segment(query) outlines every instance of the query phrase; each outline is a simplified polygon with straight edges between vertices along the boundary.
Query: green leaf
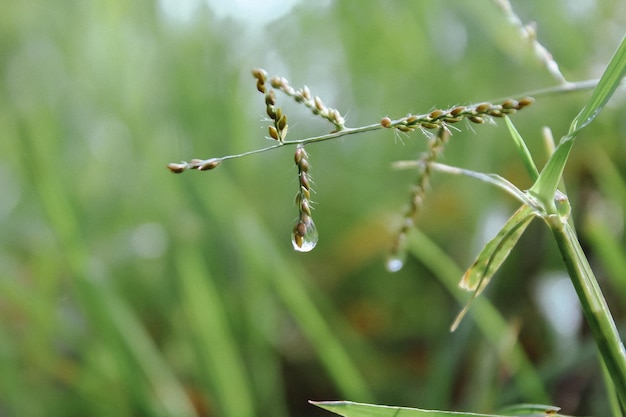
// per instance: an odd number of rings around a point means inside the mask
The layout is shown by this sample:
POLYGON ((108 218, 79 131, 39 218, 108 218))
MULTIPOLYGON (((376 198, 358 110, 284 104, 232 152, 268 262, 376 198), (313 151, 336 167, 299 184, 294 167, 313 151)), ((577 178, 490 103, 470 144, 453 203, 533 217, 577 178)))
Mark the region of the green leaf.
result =
MULTIPOLYGON (((344 417, 505 417, 505 415, 480 414, 464 412, 457 412, 434 410, 429 410, 392 406, 377 405, 358 403, 347 401, 317 402, 310 401, 312 404, 344 417)), ((555 407, 545 406, 545 409, 527 408, 527 413, 514 415, 537 416, 558 416, 555 412, 559 409, 555 407)))
POLYGON ((553 199, 575 138, 578 132, 594 120, 599 114, 620 84, 626 73, 626 38, 624 38, 613 56, 588 102, 574 119, 571 124, 568 134, 562 138, 559 144, 529 192, 539 200, 550 214, 556 212, 553 199))
POLYGON ((532 208, 526 205, 522 205, 511 217, 493 239, 488 242, 470 267, 465 273, 459 285, 460 287, 469 291, 476 291, 480 292, 485 288, 489 281, 497 270, 507 258, 510 252, 521 236, 535 214, 532 208))
POLYGON ((626 37, 624 37, 604 72, 590 99, 571 124, 568 136, 573 136, 594 120, 601 111, 621 83, 626 73, 626 37))
POLYGON ((525 403, 521 404, 517 404, 505 407, 498 410, 499 413, 502 413, 508 416, 525 416, 532 415, 535 413, 539 414, 543 416, 555 416, 560 409, 560 407, 558 407, 540 404, 532 404, 525 403))
POLYGON ((461 321, 468 311, 473 301, 484 289, 488 284, 495 273, 506 259, 514 247, 536 213, 530 206, 523 205, 512 216, 493 239, 487 243, 472 265, 468 269, 463 276, 458 286, 469 291, 474 291, 472 296, 463 309, 457 316, 451 327, 451 331, 455 331, 461 321))
POLYGON ((519 152, 522 158, 523 163, 530 176, 533 181, 536 181, 539 176, 539 172, 534 162, 531 154, 527 146, 522 137, 517 130, 508 116, 505 115, 504 118, 510 133, 519 152))

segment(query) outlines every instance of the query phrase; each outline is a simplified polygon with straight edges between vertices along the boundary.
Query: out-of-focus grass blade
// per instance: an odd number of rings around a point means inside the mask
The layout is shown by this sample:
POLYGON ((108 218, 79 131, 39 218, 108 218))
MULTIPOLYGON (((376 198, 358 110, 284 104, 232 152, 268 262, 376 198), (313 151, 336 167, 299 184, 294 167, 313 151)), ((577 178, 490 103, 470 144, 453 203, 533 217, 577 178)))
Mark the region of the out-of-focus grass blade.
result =
MULTIPOLYGON (((615 228, 611 221, 623 221, 623 214, 617 218, 606 213, 612 214, 613 205, 617 207, 626 207, 626 183, 618 168, 608 155, 606 151, 598 148, 593 150, 593 154, 588 157, 589 165, 595 179, 607 201, 594 210, 590 210, 583 223, 582 230, 609 276, 613 284, 617 288, 616 295, 621 296, 622 302, 626 302, 626 261, 626 254, 618 236, 614 232, 615 228)), ((617 209, 613 214, 618 217, 617 209)))
POLYGON ((597 117, 617 88, 626 74, 626 38, 624 38, 613 56, 588 102, 571 123, 568 134, 562 138, 554 153, 550 158, 530 191, 534 195, 543 203, 550 212, 555 212, 553 199, 570 151, 577 134, 597 117))
POLYGON ((507 222, 493 239, 487 243, 472 265, 468 269, 463 276, 459 285, 461 288, 474 292, 471 298, 452 324, 451 331, 457 330, 456 329, 469 309, 473 301, 484 289, 488 284, 495 273, 506 259, 529 224, 535 214, 532 208, 526 205, 522 205, 507 222))
POLYGON ((212 184, 213 194, 207 194, 204 189, 198 189, 197 192, 207 211, 218 215, 238 206, 236 226, 233 231, 240 246, 240 250, 251 267, 258 272, 260 277, 268 279, 282 302, 292 315, 303 333, 309 340, 336 386, 344 395, 368 401, 373 397, 351 354, 346 349, 335 335, 313 300, 312 289, 307 289, 303 283, 306 279, 307 273, 299 264, 282 255, 275 240, 271 238, 271 234, 263 226, 262 221, 253 211, 244 209, 248 206, 245 196, 238 192, 238 188, 228 177, 226 173, 222 173, 220 180, 212 184), (221 212, 215 201, 214 195, 220 195, 221 212), (265 250, 259 251, 259 246, 265 250))
POLYGON ((199 248, 190 245, 177 253, 177 263, 186 317, 193 335, 193 339, 199 359, 198 366, 204 366, 206 370, 205 374, 215 388, 216 400, 221 411, 221 415, 233 417, 251 417, 255 415, 253 398, 244 367, 244 362, 240 355, 228 322, 224 306, 209 270, 203 259, 199 248))
POLYGON ((71 197, 70 191, 56 174, 58 168, 49 156, 55 154, 56 138, 61 137, 58 125, 51 112, 45 111, 40 114, 45 123, 30 126, 28 162, 33 164, 35 186, 39 194, 50 223, 59 241, 59 244, 72 277, 72 288, 89 324, 99 331, 101 336, 113 354, 117 365, 125 369, 127 380, 127 386, 141 406, 146 409, 148 415, 161 415, 194 416, 195 412, 182 386, 136 315, 124 300, 104 282, 89 278, 88 267, 89 255, 78 220, 79 216, 71 197))
MULTIPOLYGON (((412 256, 419 260, 425 267, 431 271, 450 293, 455 298, 461 303, 465 302, 463 294, 458 291, 458 277, 462 275, 462 272, 454 260, 426 234, 418 229, 414 229, 410 235, 408 248, 412 256)), ((510 370, 519 393, 526 399, 539 402, 549 402, 550 398, 547 393, 542 379, 522 348, 519 344, 513 344, 510 349, 500 355, 500 361, 510 370)), ((511 331, 509 325, 487 298, 477 298, 473 304, 473 320, 476 326, 493 346, 497 346, 501 343, 503 336, 511 331)))
MULTIPOLYGON (((346 401, 318 402, 311 401, 311 403, 341 416, 346 417, 502 417, 507 416, 502 414, 495 415, 445 411, 435 410, 428 410, 413 408, 365 404, 346 401)), ((548 408, 538 410, 529 408, 521 414, 514 414, 520 416, 557 416, 558 407, 544 406, 548 408)))

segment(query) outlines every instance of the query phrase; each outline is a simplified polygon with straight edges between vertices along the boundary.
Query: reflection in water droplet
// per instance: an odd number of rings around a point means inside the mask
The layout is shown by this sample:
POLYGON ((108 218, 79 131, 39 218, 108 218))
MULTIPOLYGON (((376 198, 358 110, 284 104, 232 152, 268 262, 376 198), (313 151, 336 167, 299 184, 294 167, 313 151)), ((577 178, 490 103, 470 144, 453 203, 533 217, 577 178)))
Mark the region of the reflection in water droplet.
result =
POLYGON ((390 272, 397 272, 403 268, 405 262, 405 258, 404 253, 395 253, 391 255, 390 255, 386 262, 386 269, 390 272))
POLYGON ((319 238, 316 227, 311 217, 305 216, 305 219, 299 221, 294 228, 292 235, 292 242, 294 250, 301 252, 310 252, 316 245, 319 238))

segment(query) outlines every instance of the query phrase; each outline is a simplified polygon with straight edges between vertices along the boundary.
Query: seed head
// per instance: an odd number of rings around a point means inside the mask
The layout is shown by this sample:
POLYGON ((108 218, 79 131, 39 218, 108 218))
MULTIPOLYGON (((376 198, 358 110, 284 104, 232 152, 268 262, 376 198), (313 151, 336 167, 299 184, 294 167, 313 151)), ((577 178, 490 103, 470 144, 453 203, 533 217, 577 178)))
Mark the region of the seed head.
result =
POLYGON ((221 160, 214 158, 213 158, 203 162, 203 163, 198 166, 198 170, 204 171, 209 170, 211 170, 217 167, 221 162, 221 160))
POLYGON ((432 119, 437 119, 444 115, 445 114, 442 110, 438 109, 433 111, 429 114, 429 117, 432 119))
POLYGON ((424 121, 420 123, 421 126, 427 129, 435 129, 440 127, 440 125, 436 123, 433 123, 424 121))
POLYGON ((385 128, 389 128, 391 126, 392 122, 390 118, 389 117, 385 117, 381 119, 381 126, 385 128))
POLYGON ((268 129, 268 130, 270 137, 276 140, 279 140, 279 137, 277 129, 273 126, 269 126, 268 129))
POLYGON ((526 97, 520 100, 519 100, 517 108, 518 110, 523 108, 534 103, 534 99, 531 97, 526 97))
POLYGON ((275 94, 273 90, 268 91, 265 98, 266 105, 271 106, 275 105, 276 101, 276 97, 275 94))
POLYGON ((309 88, 305 85, 302 89, 301 91, 301 95, 305 100, 309 100, 311 98, 310 93, 310 92, 309 88))
POLYGON ((418 116, 414 115, 409 115, 411 116, 406 117, 405 122, 407 125, 411 125, 415 124, 418 120, 419 119, 418 116))
MULTIPOLYGON (((287 119, 286 115, 281 115, 277 123, 278 130, 282 131, 286 128, 287 124, 287 119)), ((278 111, 277 112, 277 117, 278 115, 278 111)), ((279 110, 281 109, 277 109, 279 110)))
POLYGON ((519 103, 515 100, 511 99, 506 99, 501 105, 503 109, 515 109, 518 107, 519 103))
POLYGON ((324 105, 321 99, 317 96, 314 99, 315 107, 317 110, 322 111, 325 109, 324 105))
POLYGON ((492 106, 492 104, 490 103, 481 103, 475 107, 475 111, 480 114, 483 114, 487 112, 492 106))
POLYGON ((252 70, 252 74, 254 78, 255 78, 261 82, 265 82, 265 81, 267 78, 267 72, 264 70, 260 68, 256 68, 252 70))
POLYGON ((168 169, 173 173, 181 173, 186 169, 186 165, 185 164, 177 163, 169 163, 167 166, 168 169))
POLYGON ((457 106, 450 111, 450 115, 453 117, 456 117, 465 111, 467 109, 463 106, 457 106))

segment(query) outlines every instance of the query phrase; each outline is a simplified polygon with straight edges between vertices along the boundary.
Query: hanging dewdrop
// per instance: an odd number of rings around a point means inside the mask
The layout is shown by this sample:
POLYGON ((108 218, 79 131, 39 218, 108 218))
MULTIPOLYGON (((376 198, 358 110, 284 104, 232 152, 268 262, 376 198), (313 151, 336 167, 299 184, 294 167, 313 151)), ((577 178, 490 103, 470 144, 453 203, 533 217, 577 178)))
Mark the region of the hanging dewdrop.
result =
POLYGON ((315 247, 318 241, 318 233, 315 224, 312 219, 310 201, 310 184, 308 171, 309 171, 308 155, 302 145, 298 145, 294 156, 294 160, 298 170, 299 190, 295 199, 299 214, 298 220, 292 231, 292 243, 295 250, 301 252, 309 252, 315 247))

